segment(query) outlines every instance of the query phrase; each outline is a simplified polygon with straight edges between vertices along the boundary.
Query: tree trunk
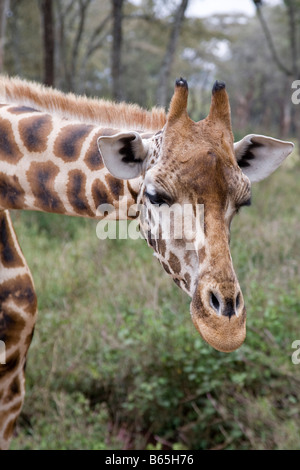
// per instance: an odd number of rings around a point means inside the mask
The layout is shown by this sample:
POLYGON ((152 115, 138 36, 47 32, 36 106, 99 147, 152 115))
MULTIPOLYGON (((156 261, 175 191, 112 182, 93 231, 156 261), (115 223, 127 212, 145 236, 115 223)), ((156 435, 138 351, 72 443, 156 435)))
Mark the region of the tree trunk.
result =
POLYGON ((55 85, 54 57, 54 36, 53 17, 52 0, 42 0, 41 5, 43 32, 44 58, 44 74, 43 81, 45 85, 51 86, 55 85))
POLYGON ((167 103, 169 81, 176 50, 177 44, 181 29, 184 19, 189 0, 182 0, 175 14, 171 29, 169 40, 165 54, 160 71, 159 78, 159 82, 157 92, 157 103, 158 105, 166 107, 167 103))
MULTIPOLYGON (((296 19, 297 7, 295 0, 284 0, 288 19, 289 29, 289 33, 288 40, 290 44, 291 56, 291 62, 290 66, 287 66, 283 63, 276 50, 271 33, 265 20, 261 10, 262 6, 262 0, 253 0, 254 4, 255 4, 258 17, 265 35, 266 40, 273 59, 279 70, 289 79, 295 80, 300 79, 300 68, 298 54, 298 47, 296 33, 298 27, 296 19)), ((299 105, 296 105, 296 109, 293 110, 291 114, 291 124, 295 131, 299 147, 300 149, 300 112, 299 105)))
POLYGON ((113 41, 112 46, 111 65, 112 87, 112 95, 114 100, 120 101, 123 99, 122 82, 121 74, 122 70, 121 60, 122 56, 122 47, 123 37, 122 32, 123 8, 124 0, 112 0, 112 14, 113 24, 112 31, 113 41))
MULTIPOLYGON (((293 80, 300 80, 300 64, 298 50, 299 46, 297 40, 297 28, 299 30, 299 12, 299 5, 296 5, 295 0, 285 0, 284 2, 287 9, 288 18, 289 26, 289 39, 291 52, 292 62, 292 76, 293 80)), ((298 104, 295 109, 291 116, 291 121, 296 133, 298 145, 298 154, 300 151, 300 105, 298 104)))
POLYGON ((78 75, 78 63, 80 52, 80 47, 85 27, 86 20, 87 14, 88 9, 91 3, 91 0, 79 0, 79 13, 78 24, 75 38, 73 43, 71 59, 71 89, 76 92, 78 87, 77 85, 78 75))
POLYGON ((7 13, 9 9, 10 4, 10 0, 0 0, 0 73, 3 73, 4 57, 5 37, 6 29, 7 17, 7 13))

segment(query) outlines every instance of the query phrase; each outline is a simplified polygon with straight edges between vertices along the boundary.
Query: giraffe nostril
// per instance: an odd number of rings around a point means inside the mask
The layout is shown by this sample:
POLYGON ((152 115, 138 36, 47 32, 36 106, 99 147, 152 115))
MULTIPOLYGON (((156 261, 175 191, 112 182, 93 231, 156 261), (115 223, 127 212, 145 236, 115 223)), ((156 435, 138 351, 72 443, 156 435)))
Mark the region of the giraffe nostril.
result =
POLYGON ((210 304, 213 309, 218 313, 219 313, 220 307, 220 303, 218 299, 214 293, 212 291, 210 294, 210 304))

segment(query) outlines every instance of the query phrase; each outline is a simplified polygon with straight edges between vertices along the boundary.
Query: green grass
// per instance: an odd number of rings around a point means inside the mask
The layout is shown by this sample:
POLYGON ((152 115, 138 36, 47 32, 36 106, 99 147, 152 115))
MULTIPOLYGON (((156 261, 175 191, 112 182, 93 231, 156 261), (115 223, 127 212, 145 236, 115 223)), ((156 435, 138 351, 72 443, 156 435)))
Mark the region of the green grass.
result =
POLYGON ((147 448, 210 449, 300 449, 299 417, 300 365, 294 365, 291 360, 293 340, 300 339, 300 204, 300 166, 296 163, 292 168, 287 166, 253 188, 253 205, 243 210, 233 221, 231 251, 247 307, 247 337, 243 346, 237 351, 228 355, 216 351, 202 341, 191 323, 189 312, 189 300, 162 270, 143 240, 97 240, 95 222, 46 214, 16 213, 14 219, 20 242, 33 274, 39 301, 39 317, 27 364, 27 396, 11 449, 143 449, 147 448))

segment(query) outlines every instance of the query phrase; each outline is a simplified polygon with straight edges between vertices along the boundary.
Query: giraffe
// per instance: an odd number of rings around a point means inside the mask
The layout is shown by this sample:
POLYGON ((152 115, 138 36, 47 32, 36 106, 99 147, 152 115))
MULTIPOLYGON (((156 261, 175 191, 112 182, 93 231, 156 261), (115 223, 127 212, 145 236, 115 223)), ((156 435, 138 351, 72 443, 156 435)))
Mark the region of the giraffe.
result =
POLYGON ((106 216, 98 209, 103 205, 113 205, 116 219, 129 218, 132 205, 137 204, 138 210, 134 217, 139 217, 143 235, 164 269, 191 298, 190 310, 192 321, 203 339, 213 347, 223 352, 230 352, 241 346, 246 336, 246 311, 243 297, 233 266, 229 248, 230 226, 232 219, 241 206, 251 204, 251 182, 260 181, 276 170, 293 149, 293 144, 264 136, 251 134, 234 144, 232 131, 229 100, 224 82, 217 82, 213 85, 210 112, 204 120, 194 123, 187 114, 188 86, 184 79, 177 80, 168 113, 156 108, 148 112, 134 105, 110 103, 67 94, 16 78, 0 77, 0 300, 0 340, 6 345, 6 364, 0 364, 0 448, 8 448, 16 420, 21 409, 25 393, 24 367, 36 320, 37 302, 33 281, 15 234, 8 211, 13 209, 32 210, 100 219, 106 216), (178 219, 178 212, 169 210, 175 205, 179 208, 187 205, 192 209, 180 224, 187 222, 188 230, 178 239, 167 228, 173 227, 178 219), (198 206, 204 207, 203 224, 198 223, 198 206), (153 220, 158 221, 153 232, 153 220))

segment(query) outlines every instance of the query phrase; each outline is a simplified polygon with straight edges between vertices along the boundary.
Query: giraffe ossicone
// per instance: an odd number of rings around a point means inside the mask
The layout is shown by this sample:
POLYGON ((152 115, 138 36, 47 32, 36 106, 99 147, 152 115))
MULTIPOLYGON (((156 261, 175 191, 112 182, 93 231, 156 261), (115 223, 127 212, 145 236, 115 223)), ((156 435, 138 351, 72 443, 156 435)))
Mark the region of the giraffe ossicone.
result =
POLYGON ((136 237, 136 221, 140 223, 142 233, 166 272, 191 297, 190 310, 193 323, 205 341, 220 351, 229 352, 241 346, 246 336, 246 311, 242 294, 233 266, 229 246, 230 224, 238 208, 251 202, 251 182, 260 181, 276 170, 293 149, 293 144, 253 133, 234 144, 232 131, 229 101, 224 82, 216 82, 212 90, 211 105, 208 117, 196 123, 187 115, 188 85, 182 77, 177 82, 167 115, 160 108, 146 111, 136 106, 112 103, 69 95, 18 79, 0 78, 0 327, 0 340, 5 347, 5 363, 0 363, 0 448, 7 448, 24 399, 25 389, 24 366, 36 319, 36 296, 31 275, 13 229, 8 210, 19 209, 34 210, 107 220, 133 219, 132 236, 136 237))

